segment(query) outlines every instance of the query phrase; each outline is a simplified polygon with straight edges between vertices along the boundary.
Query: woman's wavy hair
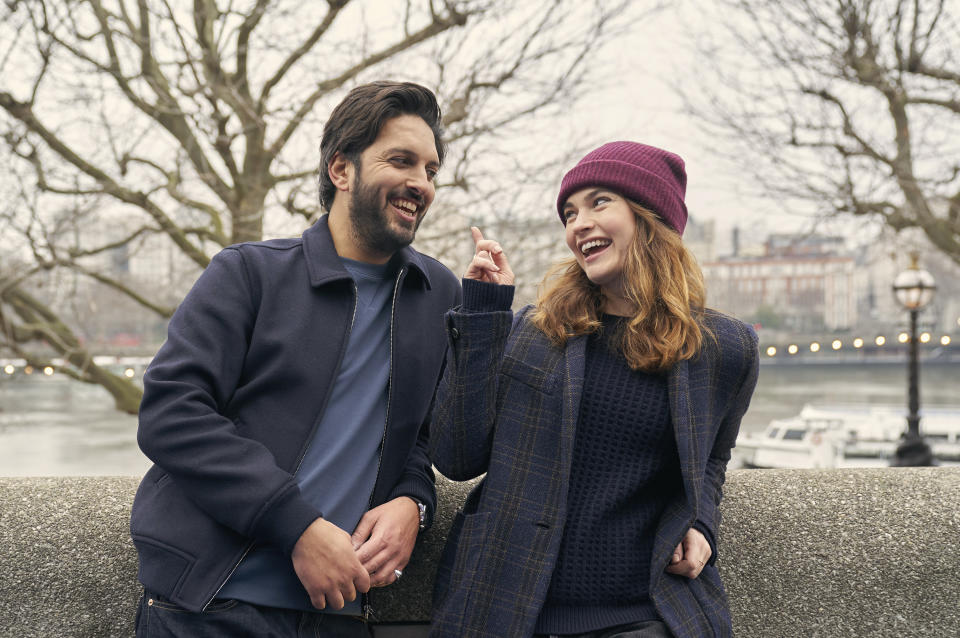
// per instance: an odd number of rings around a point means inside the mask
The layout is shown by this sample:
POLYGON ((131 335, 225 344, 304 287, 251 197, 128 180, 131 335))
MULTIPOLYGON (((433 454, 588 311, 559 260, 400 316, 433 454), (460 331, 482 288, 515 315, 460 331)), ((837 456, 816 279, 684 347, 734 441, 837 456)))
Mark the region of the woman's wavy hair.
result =
MULTIPOLYGON (((691 358, 700 350, 705 335, 710 334, 702 322, 705 305, 705 289, 701 270, 682 242, 680 235, 670 228, 652 212, 630 200, 625 200, 637 218, 637 230, 624 267, 624 291, 635 310, 613 341, 633 370, 664 371, 678 361, 691 358)), ((562 345, 571 337, 600 330, 603 299, 600 287, 589 280, 574 257, 552 267, 543 281, 532 320, 555 344, 562 345)))

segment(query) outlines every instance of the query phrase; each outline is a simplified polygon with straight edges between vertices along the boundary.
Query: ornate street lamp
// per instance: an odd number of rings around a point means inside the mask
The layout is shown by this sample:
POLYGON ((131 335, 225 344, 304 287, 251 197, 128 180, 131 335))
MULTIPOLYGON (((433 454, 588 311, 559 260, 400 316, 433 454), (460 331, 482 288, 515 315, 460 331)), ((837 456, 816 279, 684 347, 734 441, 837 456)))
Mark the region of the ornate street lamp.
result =
POLYGON ((899 274, 894 280, 893 291, 899 303, 909 311, 910 321, 908 367, 908 404, 907 429, 896 451, 891 466, 929 466, 935 463, 930 447, 919 434, 919 377, 917 323, 919 311, 932 301, 936 287, 933 276, 928 272, 918 267, 918 254, 912 253, 910 267, 899 274))

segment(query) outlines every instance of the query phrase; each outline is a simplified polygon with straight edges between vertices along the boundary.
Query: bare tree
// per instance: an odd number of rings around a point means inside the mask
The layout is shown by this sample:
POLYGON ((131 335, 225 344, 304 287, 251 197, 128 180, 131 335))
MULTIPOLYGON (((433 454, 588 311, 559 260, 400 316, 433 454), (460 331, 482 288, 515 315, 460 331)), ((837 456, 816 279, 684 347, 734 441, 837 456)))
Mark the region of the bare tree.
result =
MULTIPOLYGON (((128 267, 136 251, 175 250, 191 281, 217 250, 232 243, 298 232, 320 214, 316 193, 316 149, 323 117, 352 85, 384 76, 415 80, 437 89, 452 150, 438 184, 445 192, 432 215, 458 211, 465 220, 523 224, 525 211, 505 210, 490 198, 518 183, 511 173, 526 156, 525 174, 556 179, 555 165, 562 157, 548 127, 585 91, 591 56, 633 19, 626 0, 544 0, 522 4, 501 0, 398 0, 394 1, 202 0, 6 0, 5 15, 0 14, 0 124, 10 171, 1 180, 9 195, 1 208, 3 249, 0 259, 0 348, 38 366, 61 360, 60 371, 108 389, 120 409, 135 412, 141 392, 133 383, 95 364, 92 341, 70 318, 63 295, 50 283, 56 273, 69 273, 70 281, 107 288, 160 319, 168 318, 185 290, 150 273, 140 276, 128 267), (538 149, 522 148, 530 132, 542 132, 538 149)), ((420 242, 442 253, 454 249, 441 223, 432 237, 426 226, 420 242)))
POLYGON ((792 3, 769 0, 720 0, 715 14, 703 21, 711 26, 695 30, 705 82, 681 89, 691 109, 711 134, 710 146, 729 157, 755 179, 762 193, 826 217, 849 215, 877 218, 893 229, 919 228, 938 249, 960 264, 960 6, 951 0, 800 0, 792 3))

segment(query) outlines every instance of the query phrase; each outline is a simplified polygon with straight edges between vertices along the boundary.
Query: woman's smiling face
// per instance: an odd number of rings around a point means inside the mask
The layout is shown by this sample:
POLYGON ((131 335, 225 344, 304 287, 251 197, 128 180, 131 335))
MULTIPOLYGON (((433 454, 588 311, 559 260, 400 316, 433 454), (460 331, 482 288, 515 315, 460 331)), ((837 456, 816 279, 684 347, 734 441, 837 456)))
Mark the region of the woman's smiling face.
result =
POLYGON ((626 200, 614 191, 601 187, 587 187, 572 194, 564 204, 563 213, 566 243, 590 281, 601 287, 606 296, 620 297, 622 290, 622 276, 628 254, 637 230, 636 216, 626 200))

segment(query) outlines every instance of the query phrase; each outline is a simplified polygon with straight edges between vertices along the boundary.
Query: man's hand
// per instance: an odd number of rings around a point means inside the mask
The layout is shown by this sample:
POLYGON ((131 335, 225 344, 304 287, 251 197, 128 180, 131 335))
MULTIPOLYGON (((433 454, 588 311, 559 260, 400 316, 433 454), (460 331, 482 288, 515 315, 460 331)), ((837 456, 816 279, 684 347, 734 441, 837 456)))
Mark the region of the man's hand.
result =
POLYGON ((711 549, 709 543, 701 532, 691 527, 675 550, 670 563, 666 568, 667 573, 688 577, 692 579, 697 578, 711 556, 711 549))
POLYGON ((492 240, 484 239, 482 232, 477 227, 471 227, 471 232, 475 245, 475 254, 464 275, 465 278, 505 285, 514 285, 514 276, 506 257, 500 245, 492 240))
POLYGON ((298 577, 308 593, 315 608, 322 609, 329 605, 333 609, 342 609, 347 601, 354 601, 358 592, 365 593, 370 589, 370 577, 355 555, 349 534, 327 521, 319 517, 303 533, 294 548, 292 555, 293 565, 298 577))
POLYGON ((352 540, 356 555, 363 567, 370 575, 371 586, 379 587, 391 584, 397 580, 394 570, 403 570, 407 564, 414 547, 419 527, 419 510, 417 504, 409 497, 401 496, 366 512, 352 536, 352 540))

